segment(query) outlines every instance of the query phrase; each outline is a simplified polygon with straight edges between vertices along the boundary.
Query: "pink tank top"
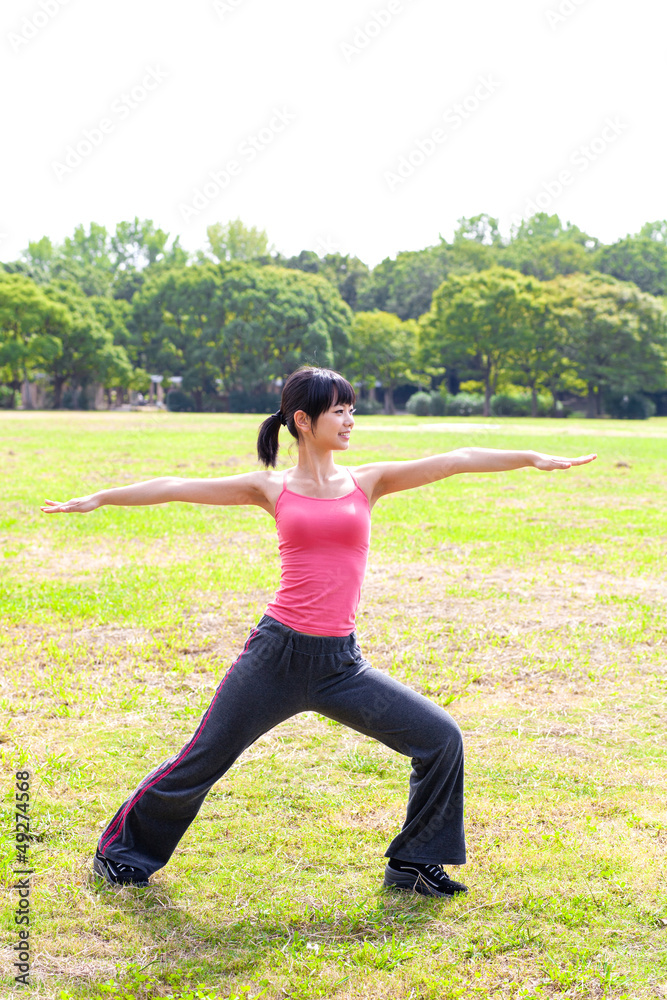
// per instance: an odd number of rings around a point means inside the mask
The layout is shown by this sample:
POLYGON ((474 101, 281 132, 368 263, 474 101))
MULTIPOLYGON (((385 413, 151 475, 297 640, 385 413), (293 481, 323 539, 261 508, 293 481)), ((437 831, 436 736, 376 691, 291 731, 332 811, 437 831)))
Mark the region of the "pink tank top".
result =
POLYGON ((355 616, 367 563, 370 537, 371 512, 367 497, 350 472, 355 488, 350 492, 335 499, 323 499, 303 496, 283 487, 275 508, 281 563, 280 586, 273 600, 266 608, 266 614, 297 631, 326 636, 346 636, 355 629, 355 616))

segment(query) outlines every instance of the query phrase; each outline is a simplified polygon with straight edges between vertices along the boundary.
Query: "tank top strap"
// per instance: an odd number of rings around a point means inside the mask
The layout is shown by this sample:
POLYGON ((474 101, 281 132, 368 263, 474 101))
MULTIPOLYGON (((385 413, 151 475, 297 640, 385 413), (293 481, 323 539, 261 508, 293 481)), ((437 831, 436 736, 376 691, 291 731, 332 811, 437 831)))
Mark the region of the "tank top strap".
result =
POLYGON ((369 514, 371 510, 370 501, 367 495, 356 479, 352 472, 348 468, 348 472, 349 472, 357 490, 362 493, 368 507, 369 514))
POLYGON ((347 472, 348 471, 351 477, 356 488, 361 489, 357 480, 349 468, 348 468, 347 472))

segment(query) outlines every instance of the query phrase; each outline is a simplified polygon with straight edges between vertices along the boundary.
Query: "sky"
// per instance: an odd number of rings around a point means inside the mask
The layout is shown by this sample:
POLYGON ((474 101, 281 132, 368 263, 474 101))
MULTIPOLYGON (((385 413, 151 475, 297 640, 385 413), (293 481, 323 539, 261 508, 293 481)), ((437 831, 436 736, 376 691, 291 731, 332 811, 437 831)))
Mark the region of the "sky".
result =
POLYGON ((502 234, 536 211, 549 211, 608 244, 666 215, 664 52, 667 7, 652 0, 467 0, 379 0, 375 3, 309 0, 4 0, 0 14, 4 154, 0 233, 0 261, 15 260, 30 242, 47 235, 56 243, 93 220, 111 229, 121 220, 150 219, 192 252, 206 247, 206 227, 238 218, 267 232, 271 247, 289 256, 305 249, 353 254, 372 267, 387 257, 452 239, 458 219, 484 212, 499 219, 502 234))

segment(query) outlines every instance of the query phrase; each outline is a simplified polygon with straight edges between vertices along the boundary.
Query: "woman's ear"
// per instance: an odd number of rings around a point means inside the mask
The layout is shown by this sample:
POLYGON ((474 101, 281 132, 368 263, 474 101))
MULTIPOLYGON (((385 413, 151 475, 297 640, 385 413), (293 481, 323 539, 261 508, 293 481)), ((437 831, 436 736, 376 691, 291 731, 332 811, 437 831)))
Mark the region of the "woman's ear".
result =
POLYGON ((310 430, 311 426, 311 418, 302 410, 296 410, 293 416, 294 423, 298 430, 303 433, 310 430))

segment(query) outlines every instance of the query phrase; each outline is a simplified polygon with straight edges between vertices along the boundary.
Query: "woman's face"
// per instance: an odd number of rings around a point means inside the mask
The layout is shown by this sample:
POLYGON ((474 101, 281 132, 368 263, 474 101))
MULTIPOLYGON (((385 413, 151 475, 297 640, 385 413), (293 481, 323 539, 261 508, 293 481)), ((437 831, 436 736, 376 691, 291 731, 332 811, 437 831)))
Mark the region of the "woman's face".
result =
POLYGON ((336 402, 318 418, 314 429, 310 431, 313 439, 319 447, 335 450, 347 450, 349 446, 349 440, 351 431, 354 426, 354 405, 336 402))

